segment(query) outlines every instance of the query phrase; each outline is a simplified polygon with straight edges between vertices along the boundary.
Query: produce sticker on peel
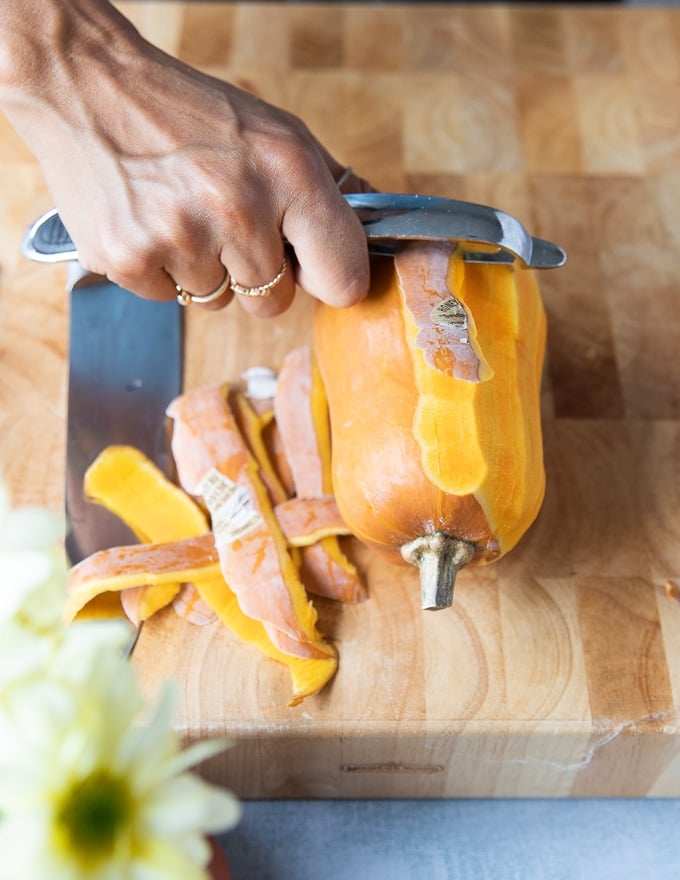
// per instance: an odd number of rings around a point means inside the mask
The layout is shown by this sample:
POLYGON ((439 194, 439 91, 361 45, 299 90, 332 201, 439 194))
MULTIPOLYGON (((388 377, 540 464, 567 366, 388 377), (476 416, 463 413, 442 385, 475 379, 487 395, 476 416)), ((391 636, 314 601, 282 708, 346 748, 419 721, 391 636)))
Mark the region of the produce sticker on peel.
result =
POLYGON ((263 518, 256 508, 250 493, 245 487, 239 486, 215 468, 211 468, 202 479, 198 487, 198 492, 202 497, 211 515, 212 525, 216 545, 229 544, 253 531, 262 524, 263 518))
POLYGON ((456 297, 451 296, 442 300, 431 312, 431 319, 433 323, 441 325, 452 325, 462 329, 466 329, 468 325, 468 318, 466 310, 456 297))

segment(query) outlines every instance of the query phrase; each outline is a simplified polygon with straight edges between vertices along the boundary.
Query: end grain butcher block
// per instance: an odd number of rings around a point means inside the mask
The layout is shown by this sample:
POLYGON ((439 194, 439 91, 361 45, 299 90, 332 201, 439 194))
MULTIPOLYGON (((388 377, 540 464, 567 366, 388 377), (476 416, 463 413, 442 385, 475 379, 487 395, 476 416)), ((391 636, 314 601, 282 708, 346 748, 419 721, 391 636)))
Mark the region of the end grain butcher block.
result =
MULTIPOLYGON (((680 383, 678 285, 680 264, 680 9, 549 6, 349 5, 123 4, 150 38, 193 65, 248 88, 302 116, 336 154, 386 191, 430 193, 493 205, 517 216, 532 233, 563 245, 570 257, 564 269, 539 275, 548 317, 548 348, 542 404, 548 493, 537 522, 511 554, 492 566, 460 572, 453 608, 431 614, 420 610, 417 571, 384 563, 354 540, 346 548, 365 574, 371 598, 362 604, 342 607, 317 598, 320 625, 340 650, 340 670, 323 693, 289 709, 289 673, 214 623, 199 629, 166 612, 145 625, 133 659, 149 694, 170 674, 181 683, 177 723, 189 741, 226 732, 236 744, 204 769, 245 797, 680 795, 680 494, 680 383)), ((3 128, 0 336, 0 456, 18 502, 62 503, 66 308, 61 270, 27 265, 17 256, 21 229, 50 202, 33 161, 7 127, 3 128)), ((311 300, 301 295, 291 313, 268 324, 249 319, 235 305, 218 314, 188 309, 185 387, 235 378, 255 362, 277 368, 288 350, 310 340, 311 300)))
POLYGON ((625 481, 607 487, 610 454, 628 460, 628 476, 635 472, 634 459, 601 424, 584 432, 569 424, 563 433, 548 425, 549 495, 537 526, 510 558, 484 570, 465 569, 459 576, 453 608, 437 613, 420 611, 417 572, 384 562, 353 540, 347 550, 367 578, 370 600, 354 607, 316 599, 321 628, 339 648, 340 666, 334 681, 320 694, 289 710, 290 680, 285 668, 261 657, 218 624, 196 629, 170 612, 146 624, 134 658, 150 692, 170 674, 182 683, 182 699, 178 723, 189 740, 226 732, 236 738, 236 746, 205 769, 246 797, 347 796, 486 796, 674 793, 678 750, 675 712, 668 667, 680 609, 652 579, 604 570, 593 554, 609 546, 609 566, 622 533, 606 519, 570 528, 561 521, 576 502, 592 510, 604 503, 612 519, 625 496, 625 481), (582 473, 560 463, 573 445, 583 453, 590 446, 582 473))

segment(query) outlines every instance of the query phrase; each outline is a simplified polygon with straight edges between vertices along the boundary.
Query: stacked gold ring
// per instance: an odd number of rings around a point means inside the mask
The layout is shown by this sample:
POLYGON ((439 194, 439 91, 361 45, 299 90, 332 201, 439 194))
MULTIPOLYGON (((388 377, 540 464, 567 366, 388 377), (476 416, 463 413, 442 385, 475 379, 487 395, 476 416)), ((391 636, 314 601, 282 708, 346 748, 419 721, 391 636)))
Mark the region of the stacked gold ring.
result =
POLYGON ((240 296, 255 297, 268 296, 285 275, 287 268, 287 261, 285 255, 282 265, 275 277, 265 284, 249 287, 242 285, 232 279, 227 270, 220 286, 208 294, 202 295, 194 294, 186 290, 180 285, 176 283, 177 299, 181 306, 186 306, 193 304, 204 304, 212 302, 218 299, 229 289, 240 296))
POLYGON ((285 255, 282 265, 278 273, 268 282, 264 284, 252 287, 247 287, 238 283, 232 279, 229 284, 230 289, 235 293, 242 296, 255 297, 268 296, 276 285, 278 285, 285 274, 287 269, 287 261, 285 255))

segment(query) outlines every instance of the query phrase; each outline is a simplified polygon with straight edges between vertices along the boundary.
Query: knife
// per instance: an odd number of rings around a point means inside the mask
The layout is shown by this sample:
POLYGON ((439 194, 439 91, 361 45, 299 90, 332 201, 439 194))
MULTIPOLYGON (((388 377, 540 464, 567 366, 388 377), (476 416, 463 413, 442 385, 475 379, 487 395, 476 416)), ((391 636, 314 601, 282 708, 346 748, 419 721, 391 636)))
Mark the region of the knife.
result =
MULTIPOLYGON (((36 248, 34 253, 26 237, 22 251, 29 258, 45 261, 45 255, 61 254, 55 259, 68 259, 67 288, 70 298, 69 360, 67 416, 65 503, 67 525, 66 552, 72 565, 100 549, 137 543, 138 539, 116 516, 100 505, 89 502, 82 491, 85 471, 104 448, 112 444, 128 444, 140 449, 169 476, 172 470, 169 438, 166 428, 166 407, 182 390, 182 309, 176 301, 156 302, 142 299, 101 276, 91 273, 74 260, 73 249, 62 250, 70 241, 55 212, 50 211, 47 224, 34 224, 29 231, 36 248)), ((139 632, 138 628, 126 652, 130 655, 139 632)))
MULTIPOLYGON (((386 193, 344 194, 347 202, 357 215, 367 235, 369 251, 379 254, 394 254, 404 240, 454 241, 460 243, 465 261, 512 264, 516 259, 523 266, 536 269, 556 268, 564 264, 566 257, 564 250, 551 242, 530 235, 518 219, 507 213, 485 205, 434 196, 386 193)), ((78 259, 77 251, 56 210, 52 209, 40 217, 26 232, 22 245, 23 253, 33 259, 46 262, 78 259)))

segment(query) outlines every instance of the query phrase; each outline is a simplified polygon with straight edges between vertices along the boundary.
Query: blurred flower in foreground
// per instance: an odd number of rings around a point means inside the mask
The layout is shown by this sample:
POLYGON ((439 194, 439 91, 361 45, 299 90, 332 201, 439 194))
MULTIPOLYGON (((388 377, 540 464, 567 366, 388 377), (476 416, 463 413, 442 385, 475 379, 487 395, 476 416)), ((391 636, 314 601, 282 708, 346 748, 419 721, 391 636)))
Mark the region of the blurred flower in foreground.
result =
POLYGON ((2 586, 0 590, 0 625, 13 620, 40 631, 58 624, 65 595, 65 557, 58 549, 57 542, 62 533, 62 525, 58 517, 48 511, 38 507, 28 507, 11 510, 9 494, 4 484, 0 479, 0 575, 2 586))
POLYGON ((63 530, 59 519, 48 511, 38 508, 10 509, 9 495, 4 484, 0 479, 0 702, 6 686, 42 669, 61 633, 60 622, 65 595, 66 571, 65 559, 57 544, 63 530))
POLYGON ((122 655, 130 632, 123 623, 82 622, 63 628, 59 620, 65 595, 66 566, 55 544, 59 529, 43 510, 10 511, 6 492, 0 483, 0 853, 0 879, 11 880, 203 880, 211 852, 204 835, 233 827, 241 813, 236 797, 203 781, 187 768, 225 748, 225 741, 202 742, 184 751, 171 726, 173 691, 168 687, 149 716, 132 666, 122 655))

